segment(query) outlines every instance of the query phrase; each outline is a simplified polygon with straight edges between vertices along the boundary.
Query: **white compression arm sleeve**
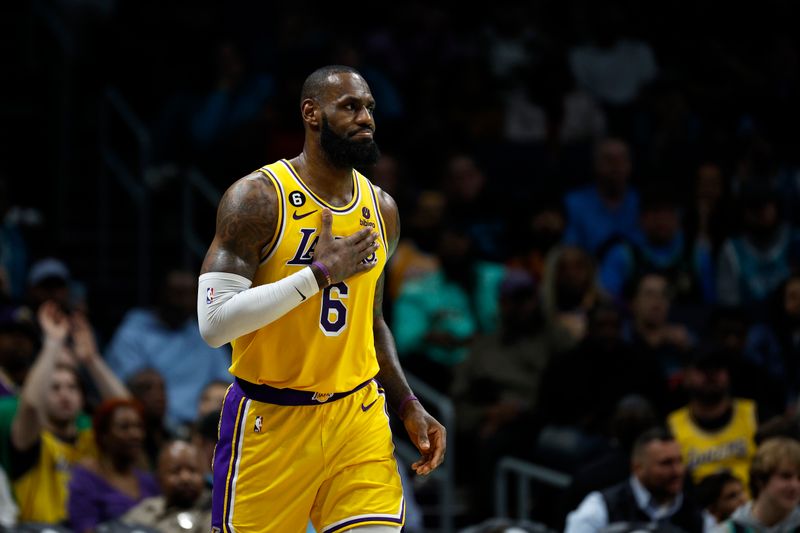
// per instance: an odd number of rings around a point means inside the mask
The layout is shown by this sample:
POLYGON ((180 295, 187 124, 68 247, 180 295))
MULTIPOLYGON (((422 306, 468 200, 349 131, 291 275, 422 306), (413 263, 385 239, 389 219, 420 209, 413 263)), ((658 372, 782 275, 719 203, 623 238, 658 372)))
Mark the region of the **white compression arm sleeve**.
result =
POLYGON ((197 309, 200 333, 204 340, 213 347, 218 347, 276 320, 319 291, 318 285, 312 269, 307 267, 276 282, 251 288, 252 282, 246 278, 233 273, 217 272, 209 272, 201 275, 199 279, 197 309))

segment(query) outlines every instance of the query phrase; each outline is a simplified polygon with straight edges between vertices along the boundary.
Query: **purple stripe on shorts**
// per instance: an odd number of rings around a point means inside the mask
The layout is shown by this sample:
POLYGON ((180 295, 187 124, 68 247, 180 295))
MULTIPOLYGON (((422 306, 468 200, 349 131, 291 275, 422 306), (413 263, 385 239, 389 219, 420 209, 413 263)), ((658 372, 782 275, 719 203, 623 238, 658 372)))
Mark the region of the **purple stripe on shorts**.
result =
POLYGON ((329 529, 324 529, 322 533, 334 533, 358 524, 369 522, 378 522, 402 525, 404 520, 405 506, 404 497, 401 502, 401 507, 399 517, 396 518, 392 516, 384 515, 369 515, 351 519, 336 525, 329 529))
MULTIPOLYGON (((229 492, 228 481, 233 481, 228 479, 229 466, 235 466, 236 457, 231 463, 231 455, 237 453, 238 433, 233 435, 237 428, 237 419, 240 414, 239 410, 245 396, 235 382, 227 393, 222 408, 219 429, 218 441, 215 448, 213 466, 212 507, 212 527, 217 527, 221 531, 226 531, 224 511, 230 506, 230 502, 225 502, 226 492, 229 492)), ((242 424, 238 423, 240 430, 242 424)))

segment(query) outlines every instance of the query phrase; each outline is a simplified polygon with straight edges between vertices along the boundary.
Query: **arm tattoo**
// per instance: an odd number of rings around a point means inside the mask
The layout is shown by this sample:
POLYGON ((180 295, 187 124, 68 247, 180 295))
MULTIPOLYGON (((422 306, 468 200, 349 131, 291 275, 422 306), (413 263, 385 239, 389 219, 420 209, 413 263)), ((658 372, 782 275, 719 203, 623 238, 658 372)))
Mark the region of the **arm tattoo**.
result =
POLYGON ((264 177, 252 176, 238 181, 223 196, 218 210, 215 237, 204 262, 201 273, 216 271, 231 272, 252 279, 259 262, 260 251, 266 243, 270 241, 275 231, 277 222, 277 203, 273 186, 264 177))

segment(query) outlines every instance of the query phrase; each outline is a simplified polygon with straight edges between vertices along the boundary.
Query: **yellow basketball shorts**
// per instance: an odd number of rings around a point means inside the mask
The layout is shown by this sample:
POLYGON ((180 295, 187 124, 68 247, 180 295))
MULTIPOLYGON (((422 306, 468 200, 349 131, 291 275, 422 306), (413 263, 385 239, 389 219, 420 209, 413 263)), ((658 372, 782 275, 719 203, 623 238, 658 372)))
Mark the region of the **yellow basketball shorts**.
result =
POLYGON ((213 465, 212 533, 249 533, 253 532, 300 533, 305 532, 309 517, 319 533, 333 533, 371 524, 402 526, 405 512, 401 481, 396 463, 383 390, 372 380, 349 392, 331 396, 252 384, 237 379, 228 390, 223 404, 213 465))

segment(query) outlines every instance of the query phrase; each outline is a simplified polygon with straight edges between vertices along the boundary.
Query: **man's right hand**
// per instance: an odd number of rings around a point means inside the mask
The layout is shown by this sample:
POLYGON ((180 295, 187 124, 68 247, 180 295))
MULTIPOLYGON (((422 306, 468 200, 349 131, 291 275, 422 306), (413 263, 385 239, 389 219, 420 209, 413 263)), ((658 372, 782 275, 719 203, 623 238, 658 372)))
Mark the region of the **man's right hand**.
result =
MULTIPOLYGON (((376 252, 380 245, 377 240, 378 234, 370 229, 362 229, 346 237, 335 239, 332 233, 332 223, 333 215, 328 208, 322 210, 322 230, 314 252, 314 260, 323 264, 329 272, 331 285, 340 282, 354 275, 372 269, 377 262, 367 262, 366 259, 376 252)), ((327 284, 324 273, 312 266, 320 288, 324 288, 327 284)))

